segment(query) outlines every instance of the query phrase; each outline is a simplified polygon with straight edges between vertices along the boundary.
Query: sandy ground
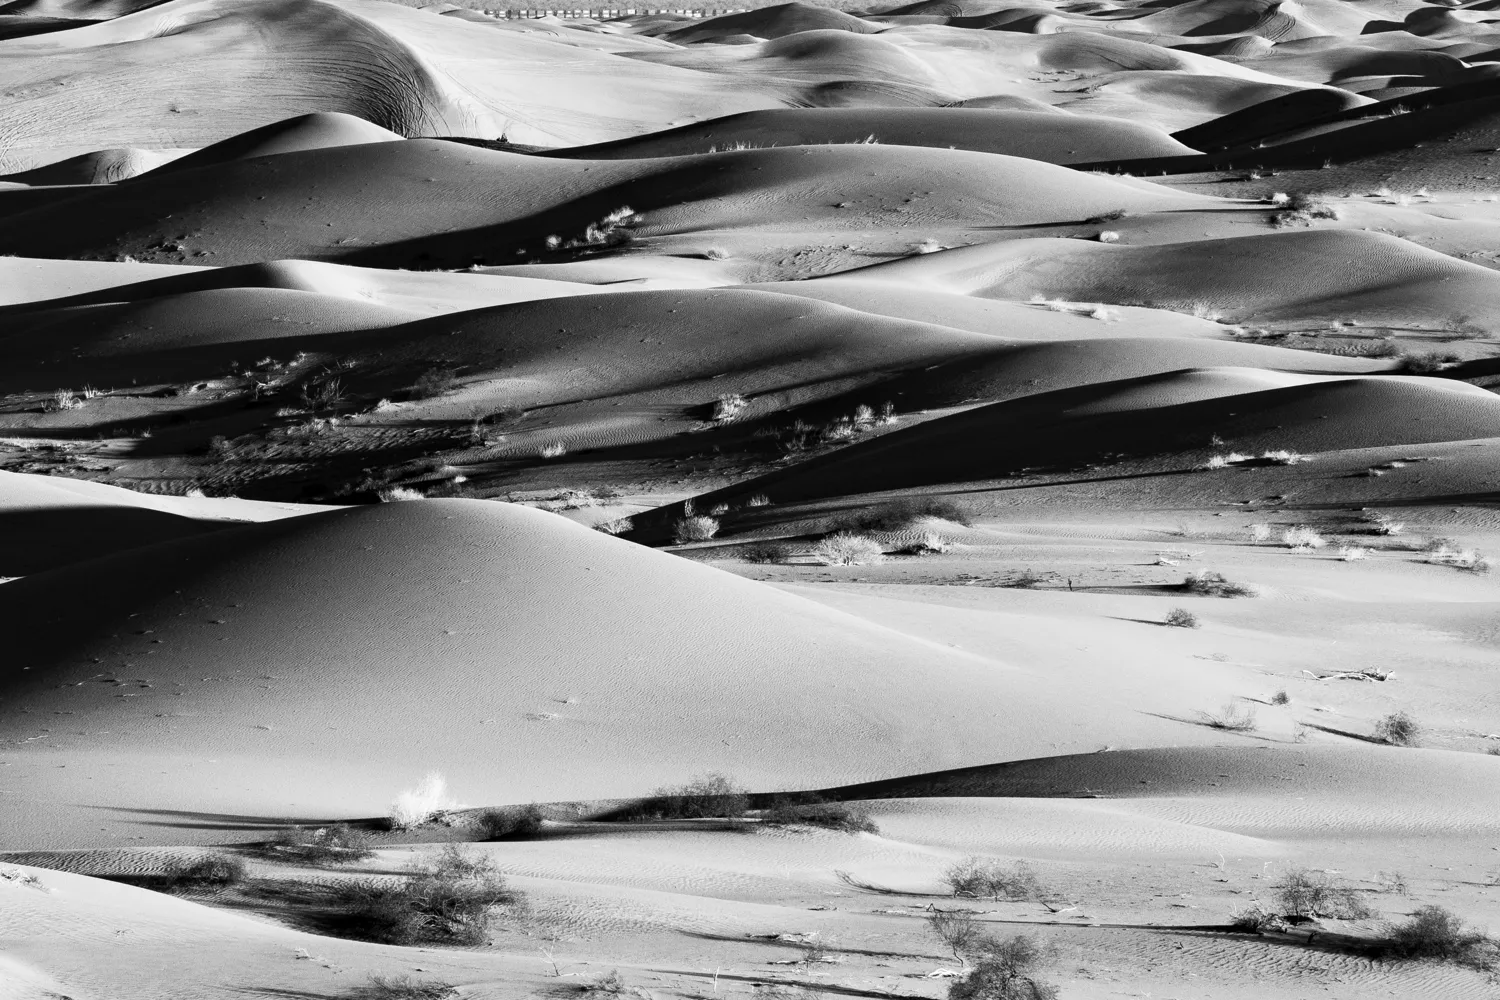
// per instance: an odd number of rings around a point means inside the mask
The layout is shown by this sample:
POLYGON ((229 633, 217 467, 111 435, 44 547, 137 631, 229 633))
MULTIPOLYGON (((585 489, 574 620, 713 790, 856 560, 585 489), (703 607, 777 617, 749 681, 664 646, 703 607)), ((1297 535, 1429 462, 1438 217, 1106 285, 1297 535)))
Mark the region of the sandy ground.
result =
POLYGON ((1500 997, 1494 974, 1454 963, 1379 961, 1365 945, 1424 904, 1500 933, 1500 340, 1500 27, 1484 2, 922 3, 852 12, 792 3, 709 19, 676 14, 507 20, 448 6, 353 0, 16 0, 0 17, 0 627, 0 999, 370 998, 373 975, 408 974, 480 999, 625 993, 646 1000, 836 996, 940 1000, 962 967, 925 925, 934 908, 971 910, 988 934, 1035 934, 1062 999, 1271 1000, 1500 997), (526 902, 497 909, 484 944, 404 947, 358 940, 327 920, 329 894, 351 879, 394 886, 453 841, 488 859, 526 902), (854 834, 750 819, 619 822, 612 809, 714 771, 759 794, 815 790, 868 815, 877 829, 854 834), (1374 916, 1234 927, 1302 868, 1358 891, 1374 916), (255 846, 285 829, 342 821, 371 830, 375 855, 350 866, 297 864, 255 846), (955 898, 942 873, 968 856, 1031 865, 1041 887, 1019 899, 955 898), (244 859, 249 877, 223 891, 164 889, 163 872, 216 851, 244 859), (534 803, 547 817, 537 836, 478 843, 473 810, 534 803), (392 800, 436 771, 450 789, 431 822, 389 830, 392 800), (1419 724, 1408 746, 1381 728, 1397 712, 1419 724))

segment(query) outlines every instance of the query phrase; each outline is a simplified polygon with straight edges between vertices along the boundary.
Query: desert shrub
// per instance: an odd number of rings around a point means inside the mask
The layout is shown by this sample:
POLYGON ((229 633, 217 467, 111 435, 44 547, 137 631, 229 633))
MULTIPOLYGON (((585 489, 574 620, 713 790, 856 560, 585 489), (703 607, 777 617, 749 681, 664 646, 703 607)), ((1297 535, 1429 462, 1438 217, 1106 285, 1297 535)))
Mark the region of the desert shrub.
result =
POLYGON ((624 978, 618 970, 612 970, 594 979, 579 983, 579 990, 586 993, 595 994, 595 993, 616 996, 628 993, 629 989, 624 978))
POLYGON ((535 836, 542 831, 544 820, 543 813, 537 805, 531 804, 524 807, 511 809, 492 809, 484 811, 478 818, 478 833, 486 840, 498 840, 506 838, 520 839, 535 836))
POLYGON ((1371 521, 1372 530, 1377 534, 1387 536, 1393 536, 1401 534, 1405 529, 1405 522, 1396 521, 1383 514, 1377 514, 1371 521))
POLYGON ((1298 193, 1287 197, 1273 196, 1272 203, 1281 206, 1282 210, 1274 213, 1271 218, 1272 224, 1279 228, 1310 226, 1315 219, 1339 219, 1339 212, 1336 207, 1321 199, 1305 193, 1298 193))
POLYGON ((1325 539, 1316 531, 1306 526, 1296 526, 1285 530, 1282 534, 1282 541, 1287 547, 1297 551, 1308 551, 1322 548, 1327 544, 1325 539))
POLYGON ((727 776, 714 772, 708 772, 693 779, 683 786, 663 788, 625 810, 624 818, 639 820, 662 819, 742 818, 750 806, 747 792, 727 776))
POLYGON ((717 533, 720 525, 718 520, 711 516, 691 514, 673 521, 673 538, 676 543, 681 544, 712 539, 717 533))
POLYGON ((1342 561, 1348 562, 1357 561, 1362 561, 1368 557, 1369 549, 1365 547, 1353 545, 1342 545, 1338 550, 1338 558, 1342 561))
POLYGON ((737 419, 749 405, 748 400, 741 394, 727 394, 719 396, 712 406, 711 420, 718 423, 729 423, 737 419))
POLYGON ((1267 541, 1271 535, 1271 529, 1269 525, 1263 523, 1251 524, 1246 529, 1249 533, 1252 541, 1258 543, 1267 541))
POLYGON ((248 868, 245 862, 240 858, 224 854, 212 854, 188 861, 175 860, 167 864, 161 874, 151 880, 152 887, 170 891, 182 889, 189 890, 218 890, 242 883, 248 877, 248 868))
POLYGON ((432 943, 480 944, 485 941, 493 907, 518 903, 521 897, 507 886, 488 860, 469 858, 450 845, 451 853, 447 850, 432 867, 417 867, 399 883, 365 880, 338 883, 332 891, 334 904, 339 912, 335 927, 349 935, 383 943, 405 945, 432 943))
POLYGON ((837 530, 858 531, 897 531, 913 527, 924 519, 934 518, 969 526, 973 521, 966 511, 953 502, 938 497, 910 497, 887 502, 870 509, 840 517, 832 525, 837 530))
POLYGON ((925 555, 931 553, 939 554, 948 552, 952 546, 936 531, 924 531, 918 539, 905 543, 893 550, 895 554, 904 555, 925 555))
POLYGON ((459 995, 458 990, 450 984, 435 980, 416 980, 405 974, 386 976, 376 974, 370 976, 368 984, 352 993, 353 1000, 445 1000, 459 995))
POLYGON ((883 560, 884 556, 881 545, 873 539, 848 532, 838 532, 823 539, 813 548, 813 556, 826 565, 863 565, 877 563, 883 560))
POLYGON ((1228 925, 1232 930, 1248 933, 1259 933, 1274 925, 1278 918, 1264 910, 1259 904, 1254 904, 1242 910, 1237 908, 1231 913, 1228 925))
POLYGON ((749 545, 739 550, 738 554, 740 558, 747 562, 755 564, 779 564, 787 562, 793 554, 793 546, 783 542, 764 542, 749 545))
POLYGON ((1001 899, 1018 900, 1038 897, 1041 892, 1040 881, 1030 867, 1023 862, 1006 865, 996 860, 971 856, 950 866, 943 874, 942 879, 954 896, 988 897, 997 901, 1001 899))
POLYGON ((1190 611, 1182 608, 1172 608, 1164 619, 1164 624, 1169 626, 1195 629, 1201 627, 1198 617, 1190 611))
POLYGON ((1398 370, 1402 373, 1420 375, 1431 374, 1443 371, 1447 366, 1462 360, 1455 354, 1440 354, 1432 352, 1426 352, 1407 355, 1402 358, 1401 364, 1398 370))
POLYGON ((1288 704, 1291 700, 1288 692, 1284 689, 1280 689, 1273 694, 1270 700, 1271 704, 1279 706, 1288 704))
POLYGON ((371 837, 364 831, 355 829, 344 822, 312 829, 296 827, 286 829, 267 845, 270 855, 315 864, 353 862, 371 857, 374 853, 369 846, 371 837))
POLYGON ((54 412, 80 409, 85 405, 83 399, 80 399, 72 390, 58 389, 44 404, 43 409, 47 412, 54 412))
POLYGON ((391 487, 377 491, 380 502, 394 502, 420 500, 427 498, 422 492, 416 489, 404 487, 391 487))
POLYGON ((1385 716, 1376 722, 1374 733, 1375 738, 1390 745, 1408 747, 1415 746, 1420 738, 1420 727, 1412 717, 1402 710, 1385 716))
POLYGON ((1320 917, 1339 919, 1367 919, 1375 914, 1359 891, 1324 874, 1302 870, 1288 872, 1276 889, 1278 903, 1284 913, 1289 916, 1320 917))
POLYGON ((1309 460, 1297 452, 1285 449, 1263 451, 1260 457, 1261 461, 1276 465, 1294 465, 1309 460))
POLYGON ((933 908, 925 920, 929 928, 950 950, 956 960, 967 966, 969 956, 982 936, 982 932, 973 913, 966 910, 944 910, 933 908))
POLYGON ((610 535, 618 535, 632 531, 634 527, 633 519, 627 516, 595 524, 594 529, 610 535))
POLYGON ((1418 908, 1405 922, 1388 925, 1377 953, 1384 958, 1400 960, 1423 960, 1453 963, 1487 971, 1500 962, 1500 942, 1482 933, 1468 928, 1460 918, 1440 906, 1429 905, 1418 908))
POLYGON ((403 791, 392 802, 389 814, 390 825, 393 829, 404 830, 426 823, 441 813, 457 806, 446 794, 446 782, 440 774, 434 772, 427 775, 416 788, 403 791))
POLYGON ((953 980, 948 989, 948 1000, 1055 1000, 1058 996, 1058 988, 1035 977, 1035 970, 1048 958, 1045 950, 1026 934, 1004 939, 986 938, 981 939, 973 965, 966 976, 953 980))
POLYGON ((806 795, 798 797, 780 796, 774 798, 762 817, 762 821, 769 825, 808 825, 850 833, 868 832, 874 834, 879 832, 878 826, 865 814, 842 803, 824 801, 817 795, 806 795))
POLYGON ((1200 595, 1226 598, 1255 596, 1255 590, 1251 587, 1229 581, 1221 574, 1205 570, 1192 572, 1186 577, 1182 586, 1187 592, 1200 595))
POLYGON ((456 382, 456 373, 452 368, 436 367, 423 372, 412 384, 407 391, 407 398, 413 400, 422 400, 435 397, 454 389, 456 382))
POLYGON ((770 498, 767 494, 761 493, 750 496, 744 504, 748 507, 758 507, 767 506, 771 504, 770 498))
POLYGON ((1257 727, 1254 709, 1229 700, 1215 712, 1207 712, 1199 713, 1204 724, 1216 729, 1235 732, 1253 732, 1257 727))
POLYGON ((537 456, 545 460, 550 460, 564 456, 568 450, 567 446, 564 442, 558 441, 540 446, 537 451, 537 456))
POLYGON ((316 411, 334 408, 348 398, 339 377, 328 377, 313 380, 303 384, 300 389, 301 401, 306 408, 316 411))

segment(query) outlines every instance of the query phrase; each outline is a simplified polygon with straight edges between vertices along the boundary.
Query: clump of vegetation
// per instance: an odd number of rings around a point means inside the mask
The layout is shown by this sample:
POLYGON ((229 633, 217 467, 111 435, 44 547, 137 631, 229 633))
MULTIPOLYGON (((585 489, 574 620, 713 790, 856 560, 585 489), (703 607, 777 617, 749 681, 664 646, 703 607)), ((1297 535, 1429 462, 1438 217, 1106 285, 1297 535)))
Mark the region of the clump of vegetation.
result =
POLYGON ((1365 547, 1354 545, 1346 544, 1339 547, 1338 552, 1338 557, 1340 561, 1348 562, 1365 560, 1368 557, 1369 549, 1365 547))
POLYGON ((225 854, 212 854, 191 860, 175 860, 167 864, 161 874, 151 880, 152 887, 168 891, 183 890, 218 891, 244 882, 248 876, 248 868, 245 862, 240 858, 225 854))
POLYGON ((1461 360, 1458 355, 1447 353, 1426 352, 1404 355, 1398 370, 1404 374, 1421 375, 1435 374, 1442 371, 1461 360))
POLYGON ((727 394, 719 396, 712 407, 711 419, 715 422, 720 424, 732 422, 740 417, 748 406, 750 402, 741 394, 727 394))
POLYGON ((738 551, 739 557, 745 561, 754 564, 782 564, 790 560, 793 553, 793 547, 785 542, 762 542, 746 546, 738 551))
POLYGON ((1278 924, 1280 920, 1277 916, 1266 911, 1257 903, 1243 909, 1236 908, 1231 914, 1228 925, 1230 929, 1241 932, 1258 934, 1278 924))
POLYGON ((971 856, 953 864, 944 871, 942 879, 954 896, 987 897, 997 901, 1001 899, 1019 900, 1039 897, 1042 891, 1040 881, 1030 867, 1022 861, 1007 865, 997 860, 971 856))
POLYGON ((1393 746, 1411 747, 1416 746, 1420 738, 1421 729, 1416 721, 1403 710, 1386 715, 1376 722, 1373 736, 1378 740, 1393 746))
POLYGON ((1248 525, 1247 530, 1251 538, 1252 542, 1259 543, 1269 540, 1271 533, 1271 529, 1270 525, 1262 523, 1248 525))
POLYGON ((602 522, 594 525, 594 529, 610 535, 619 535, 633 530, 634 526, 633 519, 627 516, 602 522))
POLYGON ((419 826, 458 806, 447 795, 445 779, 439 774, 434 772, 428 774, 416 788, 403 791, 392 802, 389 814, 390 824, 393 829, 404 830, 419 826))
POLYGON ((396 486, 379 490, 377 494, 381 502, 400 502, 426 499, 425 495, 419 490, 412 488, 396 486))
POLYGON ((564 442, 559 441, 546 444, 539 447, 537 453, 539 457, 545 460, 550 460, 564 456, 568 450, 567 446, 564 442))
POLYGON ((283 831, 266 846, 272 856, 313 864, 346 863, 366 859, 374 855, 367 832, 352 827, 346 823, 338 823, 329 826, 311 829, 300 827, 293 827, 283 831))
POLYGON ((354 993, 355 1000, 444 1000, 460 995, 453 985, 435 980, 416 980, 405 974, 386 976, 376 974, 370 976, 368 984, 354 993))
POLYGON ((1453 539, 1443 538, 1434 538, 1427 545, 1427 562, 1451 566, 1464 570, 1481 574, 1490 572, 1492 565, 1491 560, 1477 549, 1460 547, 1453 539))
POLYGON ((826 565, 864 565, 878 563, 884 560, 883 547, 872 538, 848 532, 837 532, 819 541, 811 553, 817 560, 826 565))
POLYGON ((949 947, 955 959, 967 968, 969 955, 973 952, 975 945, 982 937, 982 932, 972 912, 965 910, 945 910, 933 908, 926 919, 929 929, 949 947))
POLYGON ((729 777, 716 772, 708 772, 693 779, 683 786, 662 788, 623 811, 623 818, 633 820, 701 819, 714 818, 737 820, 743 818, 749 807, 749 797, 747 792, 729 777))
POLYGON ((1201 627, 1201 623, 1197 616, 1187 609, 1179 608, 1173 608, 1167 614, 1163 621, 1166 626, 1194 629, 1201 627))
POLYGON ((1206 570, 1200 570, 1189 574, 1182 585, 1183 589, 1189 593, 1205 596, 1228 598, 1257 596, 1253 587, 1228 581, 1222 574, 1206 570))
POLYGON ((1428 961, 1447 962, 1487 971, 1500 964, 1500 941, 1467 927, 1462 920, 1442 907, 1430 905, 1417 908, 1405 922, 1388 925, 1377 953, 1382 958, 1409 961, 1428 961))
POLYGON ((1290 916, 1356 920, 1369 918, 1376 915, 1358 890, 1323 873, 1303 870, 1295 870, 1287 873, 1276 889, 1278 903, 1283 913, 1290 916))
POLYGON ((673 522, 673 537, 677 545, 712 539, 718 532, 721 523, 716 518, 705 515, 689 514, 673 522))
POLYGON ((544 815, 537 805, 531 804, 524 807, 512 809, 489 809, 479 815, 477 823, 478 832, 484 840, 519 839, 536 836, 543 829, 544 815))
POLYGON ((340 882, 332 892, 338 912, 337 928, 355 937, 389 944, 408 945, 427 943, 481 944, 485 941, 494 907, 519 903, 522 896, 510 889, 488 858, 470 857, 450 844, 432 865, 415 867, 400 883, 372 880, 340 882))
POLYGON ((926 531, 916 540, 906 543, 894 550, 895 554, 908 555, 942 554, 948 552, 951 548, 951 544, 935 531, 926 531))
POLYGON ((1272 195, 1272 203, 1281 206, 1281 210, 1272 214, 1271 223, 1278 228, 1302 227, 1311 226, 1314 221, 1320 219, 1335 220, 1339 218, 1339 212, 1337 208, 1325 201, 1305 193, 1299 193, 1289 196, 1272 195))
POLYGON ((1213 728, 1233 732, 1253 732, 1257 727, 1254 709, 1231 700, 1227 702, 1215 712, 1206 712, 1200 713, 1203 723, 1213 728))
POLYGON ((1290 697, 1288 693, 1285 689, 1280 689, 1271 696, 1270 701, 1272 705, 1282 706, 1290 703, 1290 697))
POLYGON ((1024 934, 1002 939, 982 937, 977 943, 972 966, 966 976, 954 980, 949 987, 947 1000, 1054 1000, 1059 996, 1058 988, 1037 978, 1036 971, 1048 958, 1047 952, 1032 938, 1024 934))
POLYGON ((55 412, 73 410, 83 408, 85 404, 83 399, 79 398, 72 390, 59 389, 44 404, 43 408, 45 412, 55 412))
POLYGON ((1391 536, 1399 535, 1404 531, 1406 526, 1405 522, 1396 521, 1388 515, 1382 514, 1376 514, 1370 519, 1371 529, 1376 535, 1391 536))
POLYGON ((1305 526, 1295 526, 1282 532, 1282 543, 1294 551, 1309 551, 1324 548, 1327 543, 1325 538, 1313 529, 1305 526))
POLYGON ((407 391, 406 395, 409 400, 423 400, 437 397, 452 390, 456 385, 457 379, 455 370, 447 367, 435 367, 427 370, 417 377, 407 391))
POLYGON ((879 531, 899 531, 914 527, 926 519, 940 519, 967 526, 972 525, 972 520, 966 511, 951 501, 935 497, 913 497, 886 502, 870 509, 838 518, 832 526, 837 530, 860 532, 879 531))
POLYGON ((879 828, 866 814, 843 803, 826 801, 814 793, 807 793, 797 796, 776 796, 761 817, 764 824, 777 826, 796 825, 814 826, 853 834, 863 832, 878 834, 879 828))

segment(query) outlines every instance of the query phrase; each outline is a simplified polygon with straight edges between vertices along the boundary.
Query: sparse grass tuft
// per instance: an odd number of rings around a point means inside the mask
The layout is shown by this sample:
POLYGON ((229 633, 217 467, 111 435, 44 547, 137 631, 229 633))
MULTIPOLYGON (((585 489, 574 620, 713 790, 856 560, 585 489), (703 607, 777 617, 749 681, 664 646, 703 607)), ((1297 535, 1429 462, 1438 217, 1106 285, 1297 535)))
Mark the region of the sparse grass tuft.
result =
POLYGON ((1200 712, 1201 721, 1206 725, 1216 729, 1233 732, 1254 732, 1257 728, 1254 709, 1231 700, 1227 702, 1216 712, 1200 712))
POLYGON ((726 394, 721 396, 713 403, 711 418, 714 422, 722 424, 732 422, 739 418, 749 405, 749 401, 741 394, 726 394))
POLYGON ((58 389, 43 406, 44 412, 54 412, 80 409, 85 405, 83 399, 80 399, 72 390, 58 389))
POLYGON ((1412 747, 1417 745, 1421 731, 1417 722, 1403 710, 1386 715, 1376 722, 1373 736, 1380 741, 1393 746, 1412 747))
POLYGON ((421 500, 426 499, 425 495, 419 490, 413 488, 397 486, 379 490, 378 495, 381 502, 395 502, 421 500))
POLYGON ((884 555, 881 545, 872 538, 848 532, 837 532, 819 541, 813 550, 813 556, 826 565, 864 565, 878 563, 884 560, 884 555))

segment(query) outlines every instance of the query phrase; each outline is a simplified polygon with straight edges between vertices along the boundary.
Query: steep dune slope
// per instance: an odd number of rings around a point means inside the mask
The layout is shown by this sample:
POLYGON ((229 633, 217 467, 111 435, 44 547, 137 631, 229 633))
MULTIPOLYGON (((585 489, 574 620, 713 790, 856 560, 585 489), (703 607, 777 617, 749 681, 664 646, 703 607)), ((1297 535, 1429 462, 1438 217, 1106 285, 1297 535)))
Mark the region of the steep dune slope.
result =
MULTIPOLYGON (((1085 176, 1039 161, 965 151, 890 147, 797 147, 642 160, 598 161, 536 158, 431 139, 289 153, 133 180, 123 187, 90 190, 64 202, 0 218, 0 250, 39 256, 110 258, 125 254, 147 261, 241 264, 291 257, 391 266, 467 266, 476 262, 509 263, 519 254, 548 255, 550 248, 569 241, 588 249, 592 225, 598 243, 733 228, 798 235, 787 242, 804 247, 814 233, 855 231, 871 242, 907 247, 906 227, 921 227, 923 235, 1082 219, 1113 211, 1154 211, 1217 204, 1199 197, 1098 176, 1085 176), (876 176, 864 191, 846 193, 848 176, 873 169, 876 176)), ((770 263, 784 258, 779 241, 771 240, 755 257, 770 263)))
MULTIPOLYGON (((1118 726, 1137 739, 1194 739, 1192 730, 1083 699, 1046 675, 911 639, 759 584, 603 536, 548 513, 477 501, 434 501, 358 508, 240 528, 36 576, 0 588, 0 620, 23 640, 3 669, 6 739, 24 742, 52 712, 71 712, 69 730, 17 748, 22 755, 167 762, 179 772, 207 753, 242 761, 199 798, 305 810, 363 795, 376 808, 396 783, 438 767, 466 794, 490 801, 600 797, 639 793, 710 767, 765 787, 845 782, 1037 754, 1047 748, 1093 749, 1118 726)), ((194 792, 168 786, 152 768, 90 798, 95 802, 186 802, 194 792)), ((21 795, 33 818, 56 814, 80 790, 30 786, 21 795)))

